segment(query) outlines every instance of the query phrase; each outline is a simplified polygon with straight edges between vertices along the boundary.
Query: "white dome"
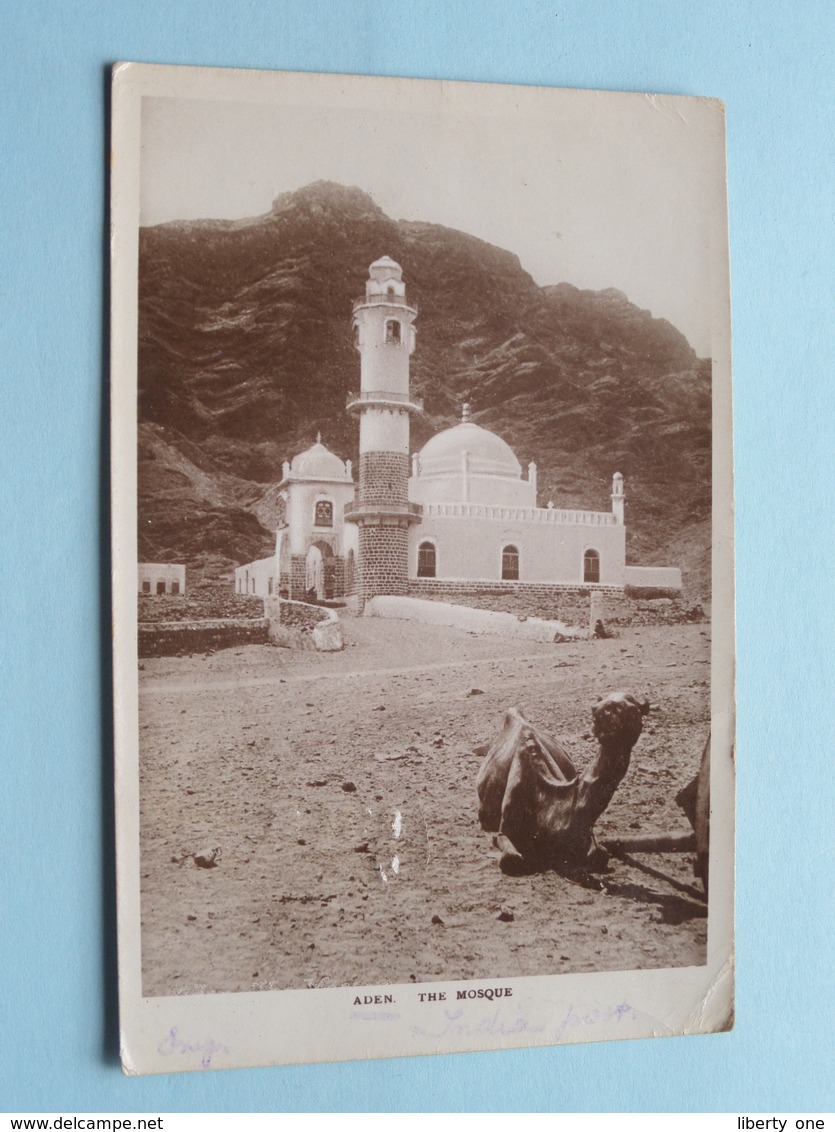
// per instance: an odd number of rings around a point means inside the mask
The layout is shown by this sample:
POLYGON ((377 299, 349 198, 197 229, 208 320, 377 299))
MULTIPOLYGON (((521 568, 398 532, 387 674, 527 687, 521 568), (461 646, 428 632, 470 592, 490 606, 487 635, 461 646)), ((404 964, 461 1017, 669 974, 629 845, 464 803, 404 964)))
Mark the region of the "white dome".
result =
POLYGON ((374 261, 370 266, 371 269, 379 267, 394 268, 398 270, 400 269, 400 265, 388 255, 383 255, 383 256, 374 261))
POLYGON ((464 451, 468 454, 468 470, 471 475, 482 476, 495 476, 520 479, 522 471, 520 463, 509 445, 497 435, 466 419, 455 426, 437 434, 429 440, 419 453, 420 477, 447 477, 460 476, 464 451))
POLYGON ((400 265, 388 255, 384 255, 373 262, 369 268, 369 276, 373 279, 378 281, 385 280, 392 278, 398 281, 402 280, 402 269, 400 265))
POLYGON ((346 479, 346 468, 342 460, 318 440, 310 448, 296 455, 291 462, 291 471, 294 477, 300 479, 346 479))

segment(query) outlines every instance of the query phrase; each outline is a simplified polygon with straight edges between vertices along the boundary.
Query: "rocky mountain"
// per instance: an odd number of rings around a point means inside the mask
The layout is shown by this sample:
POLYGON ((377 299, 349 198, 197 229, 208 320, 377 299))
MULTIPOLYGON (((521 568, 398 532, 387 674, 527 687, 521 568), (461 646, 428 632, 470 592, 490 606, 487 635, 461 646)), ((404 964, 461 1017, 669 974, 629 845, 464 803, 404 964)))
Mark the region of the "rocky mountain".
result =
POLYGON ((461 403, 470 400, 475 421, 498 432, 511 444, 522 462, 537 461, 541 502, 608 510, 612 472, 620 470, 626 478, 629 562, 691 565, 698 596, 705 596, 710 497, 710 362, 698 359, 683 335, 615 290, 581 291, 567 283, 540 288, 511 253, 440 225, 392 220, 361 190, 322 182, 279 197, 267 215, 244 221, 181 221, 145 228, 140 233, 139 304, 139 534, 142 559, 185 561, 195 577, 224 577, 234 565, 272 553, 281 462, 312 442, 316 433, 343 458, 357 459, 358 425, 344 410, 346 394, 359 386, 359 360, 352 346, 351 301, 363 293, 368 263, 386 253, 402 264, 409 297, 419 305, 418 346, 412 360, 412 389, 425 402, 426 414, 412 424, 412 449, 459 418, 461 403), (688 561, 669 557, 674 546, 688 561))

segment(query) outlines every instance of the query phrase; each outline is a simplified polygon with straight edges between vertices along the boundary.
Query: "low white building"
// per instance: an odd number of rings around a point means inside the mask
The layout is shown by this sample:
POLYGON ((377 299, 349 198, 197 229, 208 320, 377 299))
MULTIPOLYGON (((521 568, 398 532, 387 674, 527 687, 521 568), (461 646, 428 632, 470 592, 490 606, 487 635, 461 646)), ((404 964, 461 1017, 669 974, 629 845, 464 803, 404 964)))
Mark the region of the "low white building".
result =
POLYGON ((267 597, 275 592, 275 556, 252 562, 235 570, 235 593, 242 595, 251 595, 263 597, 267 597))
POLYGON ((151 563, 138 563, 138 592, 142 594, 162 595, 166 594, 171 595, 186 594, 186 569, 184 565, 151 563))

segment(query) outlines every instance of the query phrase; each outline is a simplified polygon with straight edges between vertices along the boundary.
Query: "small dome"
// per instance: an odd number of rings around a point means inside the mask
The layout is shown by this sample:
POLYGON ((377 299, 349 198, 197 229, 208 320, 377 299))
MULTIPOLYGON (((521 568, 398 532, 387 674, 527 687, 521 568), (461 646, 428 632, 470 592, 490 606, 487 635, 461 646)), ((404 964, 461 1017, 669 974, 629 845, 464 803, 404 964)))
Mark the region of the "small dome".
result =
POLYGON ((384 255, 372 263, 369 268, 369 276, 378 281, 392 278, 398 281, 402 279, 402 267, 388 255, 384 255))
POLYGON ((428 441, 419 454, 420 477, 436 477, 461 476, 462 453, 468 452, 468 468, 471 475, 488 475, 519 479, 523 470, 511 447, 496 434, 470 421, 465 413, 465 419, 460 423, 437 434, 428 441))
POLYGON ((308 479, 346 479, 346 469, 342 460, 317 439, 317 442, 308 449, 296 455, 291 462, 291 472, 295 478, 308 479))

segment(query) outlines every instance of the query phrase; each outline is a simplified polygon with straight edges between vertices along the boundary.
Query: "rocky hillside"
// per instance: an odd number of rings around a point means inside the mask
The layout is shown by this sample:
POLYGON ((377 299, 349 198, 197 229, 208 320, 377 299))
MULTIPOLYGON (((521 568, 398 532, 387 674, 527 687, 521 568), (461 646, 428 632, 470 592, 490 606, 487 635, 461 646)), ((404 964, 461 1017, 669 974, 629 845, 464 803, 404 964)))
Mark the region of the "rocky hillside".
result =
POLYGON ((425 400, 426 415, 412 426, 414 450, 434 432, 455 422, 463 400, 471 400, 475 421, 502 434, 523 461, 537 461, 541 502, 607 510, 612 472, 626 476, 629 561, 698 566, 707 549, 710 496, 710 368, 671 324, 637 308, 619 291, 583 292, 567 283, 541 288, 511 253, 439 225, 391 220, 361 190, 320 182, 277 198, 269 214, 247 221, 183 221, 141 230, 139 283, 140 553, 145 560, 181 560, 199 577, 221 578, 235 565, 271 553, 281 461, 312 442, 317 431, 337 454, 357 460, 357 423, 344 412, 345 395, 358 386, 359 360, 351 344, 351 301, 363 293, 368 263, 386 253, 402 264, 409 296, 419 304, 418 349, 412 359, 412 390, 425 400), (670 558, 673 546, 688 559, 670 558))

